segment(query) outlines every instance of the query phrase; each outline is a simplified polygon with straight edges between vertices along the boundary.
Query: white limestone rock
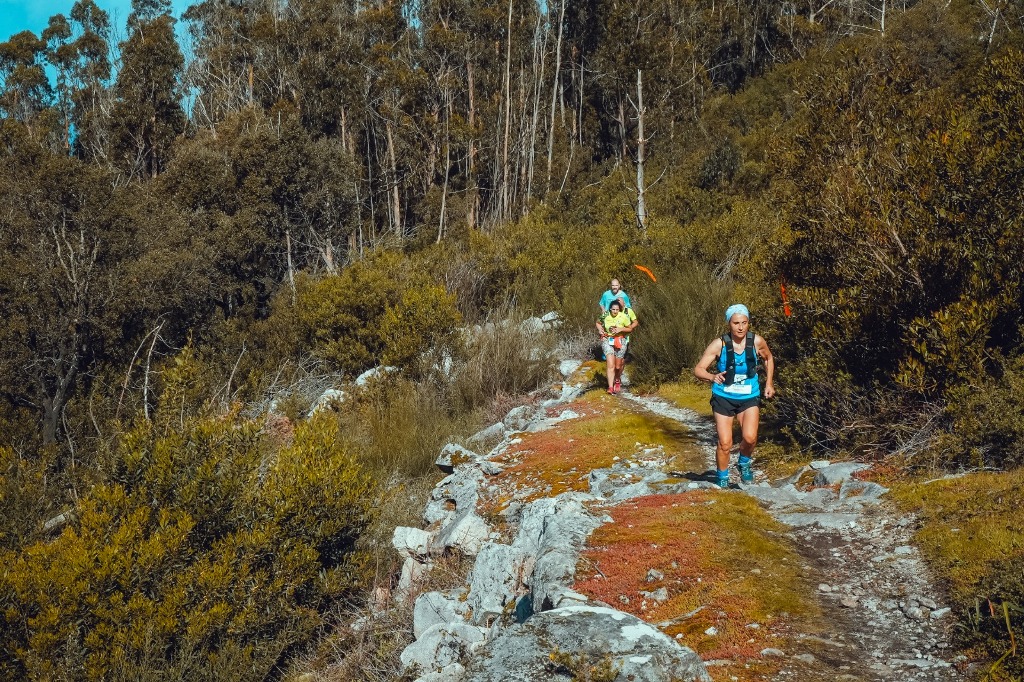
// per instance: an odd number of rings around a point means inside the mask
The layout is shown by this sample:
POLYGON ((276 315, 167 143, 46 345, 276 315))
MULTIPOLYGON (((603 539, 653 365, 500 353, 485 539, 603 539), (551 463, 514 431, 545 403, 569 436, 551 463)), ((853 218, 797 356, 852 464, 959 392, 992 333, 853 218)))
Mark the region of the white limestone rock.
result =
POLYGON ((396 367, 390 366, 379 366, 367 370, 361 374, 355 379, 354 384, 359 387, 364 387, 372 380, 378 377, 382 377, 394 372, 398 372, 400 370, 396 367))
POLYGON ((548 669, 550 652, 555 648, 576 655, 584 655, 594 662, 610 654, 614 665, 621 667, 618 679, 637 682, 712 681, 702 662, 692 650, 679 644, 656 628, 628 614, 610 608, 578 605, 538 613, 525 622, 498 631, 494 639, 483 644, 467 665, 465 682, 507 682, 511 680, 543 680, 552 678, 548 669))
POLYGON ((415 680, 415 682, 461 682, 465 674, 465 668, 458 663, 453 663, 437 671, 428 673, 415 680))
POLYGON ((392 544, 395 550, 404 557, 423 559, 429 555, 434 537, 434 534, 421 529, 408 527, 396 527, 393 533, 392 544))
POLYGON ((445 668, 453 664, 459 663, 471 653, 474 644, 480 644, 484 641, 485 631, 478 627, 459 622, 453 623, 440 623, 432 626, 423 632, 421 636, 401 653, 400 659, 405 669, 430 672, 445 668))
POLYGON ((867 464, 855 462, 842 462, 840 463, 830 464, 817 470, 814 480, 814 486, 828 486, 843 482, 850 477, 853 473, 869 468, 867 464))
POLYGON ((522 550, 508 545, 489 542, 483 545, 478 554, 469 578, 470 590, 467 602, 472 611, 471 623, 485 626, 503 614, 507 605, 514 600, 522 585, 522 578, 528 557, 522 550))
POLYGON ((346 393, 341 390, 332 388, 324 391, 313 404, 309 410, 308 415, 311 417, 330 407, 336 403, 342 403, 346 398, 346 393))
POLYGON ((444 548, 454 548, 469 556, 475 556, 490 536, 491 531, 488 523, 471 509, 466 509, 456 515, 452 521, 443 527, 437 537, 437 543, 444 548))
POLYGON ((453 473, 457 465, 469 462, 474 462, 480 459, 480 455, 462 446, 452 443, 447 443, 441 450, 434 464, 442 471, 449 474, 453 473))
POLYGON ((420 638, 423 632, 435 625, 459 622, 465 622, 469 612, 469 608, 464 598, 466 594, 465 589, 450 595, 440 592, 429 592, 419 595, 415 602, 413 614, 413 629, 414 637, 420 638))

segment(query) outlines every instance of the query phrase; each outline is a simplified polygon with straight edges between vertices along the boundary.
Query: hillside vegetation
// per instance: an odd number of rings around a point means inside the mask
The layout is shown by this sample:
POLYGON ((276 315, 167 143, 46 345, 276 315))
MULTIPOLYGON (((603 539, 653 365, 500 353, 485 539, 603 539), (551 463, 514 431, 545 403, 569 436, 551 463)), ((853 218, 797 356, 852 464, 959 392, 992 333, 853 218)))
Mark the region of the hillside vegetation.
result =
MULTIPOLYGON (((776 446, 889 460, 909 470, 1016 468, 1023 464, 1024 308, 1024 31, 1015 3, 962 0, 883 3, 684 1, 499 3, 447 0, 366 4, 308 0, 196 3, 177 32, 167 0, 134 0, 126 26, 116 26, 92 0, 78 0, 68 16, 55 15, 43 35, 21 32, 0 43, 0 560, 0 676, 16 679, 157 679, 167 669, 189 679, 267 679, 316 639, 339 599, 359 602, 391 569, 378 542, 402 513, 415 520, 415 499, 439 445, 470 432, 549 379, 550 359, 501 325, 464 335, 473 324, 559 311, 562 343, 585 352, 600 290, 613 275, 622 279, 642 321, 632 380, 652 386, 679 378, 718 331, 724 304, 743 299, 777 356, 779 394, 765 418, 776 446), (340 408, 310 420, 307 410, 321 391, 381 364, 402 369, 353 393, 340 408)), ((1020 601, 1019 581, 995 581, 991 597, 1020 601)), ((1020 627, 1020 610, 1009 610, 1005 624, 1020 627)), ((1022 674, 1019 656, 1004 668, 1022 674)))

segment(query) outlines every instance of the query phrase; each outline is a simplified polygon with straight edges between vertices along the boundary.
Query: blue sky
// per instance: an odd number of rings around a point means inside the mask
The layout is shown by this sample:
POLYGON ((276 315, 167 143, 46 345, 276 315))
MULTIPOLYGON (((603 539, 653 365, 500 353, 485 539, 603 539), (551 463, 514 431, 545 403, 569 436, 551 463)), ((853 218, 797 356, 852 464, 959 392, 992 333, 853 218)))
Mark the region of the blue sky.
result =
MULTIPOLYGON (((0 42, 6 41, 10 36, 24 30, 30 30, 38 35, 46 26, 51 15, 61 13, 68 15, 75 0, 0 0, 0 42)), ((130 0, 95 0, 97 5, 110 14, 116 37, 124 34, 125 25, 131 6, 130 0)), ((173 15, 178 18, 185 9, 197 0, 173 0, 173 15)))

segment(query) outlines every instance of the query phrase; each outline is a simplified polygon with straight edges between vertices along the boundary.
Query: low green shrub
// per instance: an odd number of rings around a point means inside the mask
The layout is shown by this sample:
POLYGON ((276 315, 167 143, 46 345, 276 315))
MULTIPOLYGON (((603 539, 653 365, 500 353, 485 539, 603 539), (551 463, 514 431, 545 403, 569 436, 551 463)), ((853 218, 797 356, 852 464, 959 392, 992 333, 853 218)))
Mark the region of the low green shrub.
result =
POLYGON ((523 316, 501 308, 492 317, 492 321, 468 330, 461 353, 446 373, 450 378, 453 398, 460 409, 468 411, 490 407, 496 399, 524 394, 540 387, 553 378, 557 340, 555 334, 549 331, 536 332, 522 326, 523 316))
POLYGON ((279 376, 283 369, 309 363, 304 360, 309 357, 321 373, 355 375, 378 364, 415 368, 420 356, 433 348, 443 348, 452 343, 462 320, 454 298, 442 285, 397 253, 382 252, 346 267, 336 275, 314 278, 302 275, 296 278, 295 293, 285 287, 272 301, 270 315, 264 320, 240 323, 227 333, 235 347, 249 349, 243 356, 239 373, 251 387, 265 388, 266 376, 279 376))
POLYGON ((363 558, 354 545, 374 514, 375 482, 342 445, 337 422, 326 415, 298 425, 292 445, 274 450, 260 432, 260 425, 229 415, 192 421, 165 434, 145 421, 122 440, 113 477, 81 499, 73 522, 52 542, 39 542, 3 557, 7 569, 0 577, 4 627, 0 629, 0 674, 8 679, 43 680, 157 679, 162 671, 173 671, 177 679, 264 680, 284 653, 313 634, 329 601, 360 586, 364 579, 363 558))
POLYGON ((1024 406, 1019 399, 1024 388, 1024 356, 1017 356, 1000 365, 997 375, 975 385, 961 385, 950 391, 945 413, 951 426, 949 434, 941 442, 950 464, 968 467, 985 467, 1012 468, 1024 466, 1024 406))
POLYGON ((354 392, 339 409, 340 437, 358 455, 360 463, 382 480, 404 481, 431 472, 440 448, 456 436, 470 429, 471 416, 452 409, 446 385, 431 381, 415 382, 400 376, 380 376, 354 392))

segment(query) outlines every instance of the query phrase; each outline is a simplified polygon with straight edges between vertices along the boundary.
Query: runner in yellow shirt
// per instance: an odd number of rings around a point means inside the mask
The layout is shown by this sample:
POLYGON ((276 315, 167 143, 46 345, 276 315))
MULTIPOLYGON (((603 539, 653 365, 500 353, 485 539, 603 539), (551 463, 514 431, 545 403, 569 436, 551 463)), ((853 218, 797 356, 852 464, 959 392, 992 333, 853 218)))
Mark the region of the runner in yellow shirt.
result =
POLYGON ((602 339, 602 345, 607 362, 608 393, 612 395, 617 394, 621 389, 621 380, 629 339, 629 334, 638 326, 638 320, 632 310, 624 311, 620 300, 616 299, 609 304, 609 310, 600 317, 596 324, 596 328, 602 339))

